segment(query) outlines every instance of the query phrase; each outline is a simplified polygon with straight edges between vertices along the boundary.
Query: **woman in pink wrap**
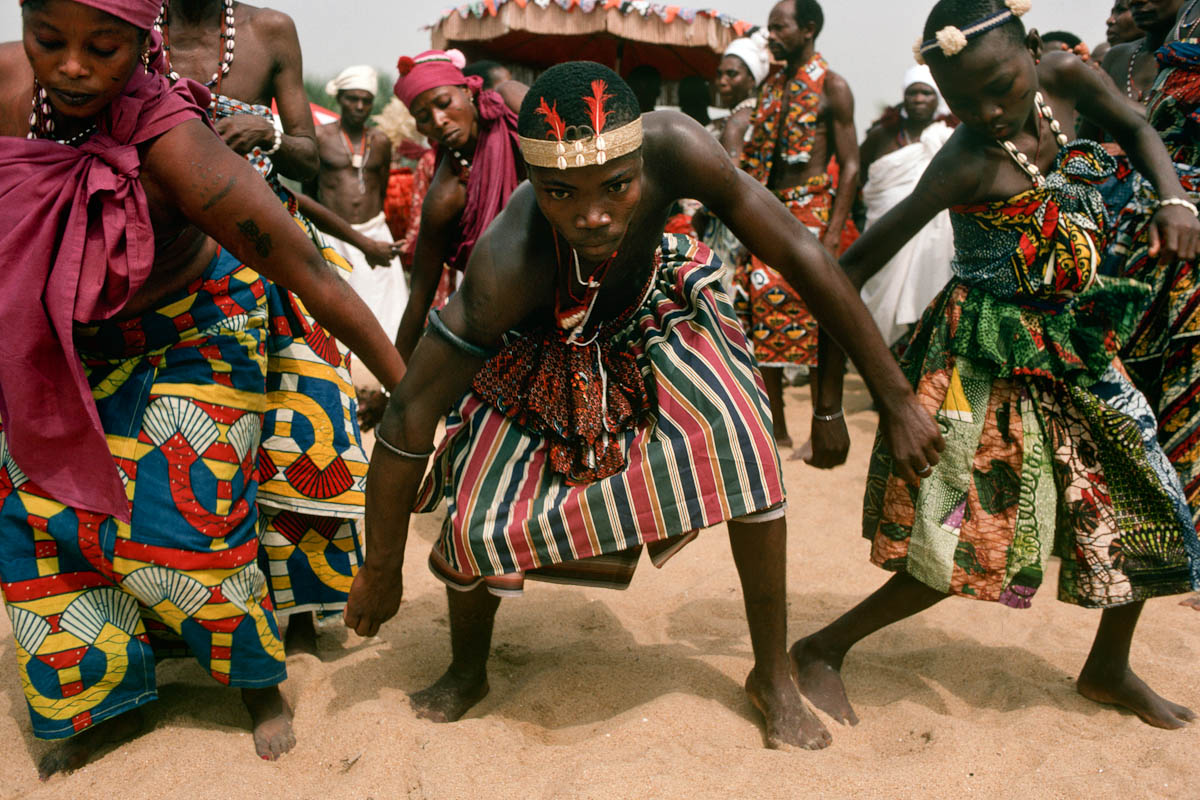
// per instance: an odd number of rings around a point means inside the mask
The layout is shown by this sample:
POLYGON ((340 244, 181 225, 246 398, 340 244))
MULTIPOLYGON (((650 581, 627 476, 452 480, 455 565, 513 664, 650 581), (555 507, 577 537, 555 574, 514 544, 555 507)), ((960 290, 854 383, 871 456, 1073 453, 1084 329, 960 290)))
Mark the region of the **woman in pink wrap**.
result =
POLYGON ((417 344, 445 265, 462 272, 477 239, 499 213, 524 174, 516 132, 516 113, 528 87, 510 79, 492 89, 483 89, 482 77, 463 75, 464 61, 460 52, 431 50, 412 58, 403 56, 397 64, 400 75, 393 91, 410 110, 421 133, 438 148, 436 171, 424 202, 411 273, 410 298, 396 337, 396 347, 406 359, 417 344))
POLYGON ((0 45, 0 243, 10 255, 0 305, 0 578, 35 736, 67 739, 38 765, 43 777, 80 766, 104 745, 130 737, 143 727, 138 708, 155 697, 155 646, 180 640, 217 681, 241 689, 260 757, 274 759, 292 747, 291 714, 277 688, 287 672, 264 576, 257 565, 256 454, 266 397, 266 340, 271 334, 303 335, 303 322, 281 293, 268 293, 264 277, 293 290, 316 319, 392 385, 401 378, 404 364, 359 298, 324 262, 252 167, 217 138, 205 118, 209 92, 186 79, 172 86, 154 70, 156 37, 149 34, 162 0, 23 0, 23 42, 0 45))

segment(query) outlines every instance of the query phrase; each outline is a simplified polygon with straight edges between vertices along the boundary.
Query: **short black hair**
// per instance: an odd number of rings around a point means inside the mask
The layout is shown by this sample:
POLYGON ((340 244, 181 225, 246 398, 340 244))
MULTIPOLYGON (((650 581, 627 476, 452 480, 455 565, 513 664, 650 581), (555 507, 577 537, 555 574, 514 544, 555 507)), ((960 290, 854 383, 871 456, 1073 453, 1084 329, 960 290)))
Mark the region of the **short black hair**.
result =
MULTIPOLYGON (((934 39, 938 31, 947 26, 953 26, 960 29, 965 28, 993 14, 1008 9, 1005 0, 939 0, 928 16, 925 25, 922 40, 927 41, 934 39)), ((1016 45, 1024 47, 1026 31, 1019 17, 1013 15, 1005 23, 979 36, 1003 36, 1016 45)), ((940 50, 935 49, 925 57, 944 58, 940 50)))
POLYGON ((1066 44, 1068 47, 1073 49, 1082 43, 1081 38, 1067 31, 1051 31, 1040 35, 1043 42, 1060 42, 1066 44))
POLYGON ((823 28, 824 17, 822 8, 817 0, 794 0, 794 15, 796 24, 802 27, 810 23, 814 24, 814 39, 819 36, 823 28))
POLYGON ((546 118, 537 112, 543 102, 554 109, 568 130, 566 139, 585 138, 585 136, 572 136, 571 128, 586 128, 591 131, 591 116, 585 98, 593 95, 593 81, 604 82, 604 92, 610 96, 603 105, 606 112, 605 130, 616 128, 632 121, 640 116, 638 101, 628 84, 609 68, 595 62, 575 61, 557 65, 543 72, 530 87, 522 103, 518 118, 518 132, 520 136, 535 139, 553 139, 546 118))
POLYGON ((498 68, 504 68, 504 65, 496 61, 487 59, 483 59, 469 63, 462 71, 465 76, 478 76, 483 80, 485 89, 493 88, 490 72, 498 68))

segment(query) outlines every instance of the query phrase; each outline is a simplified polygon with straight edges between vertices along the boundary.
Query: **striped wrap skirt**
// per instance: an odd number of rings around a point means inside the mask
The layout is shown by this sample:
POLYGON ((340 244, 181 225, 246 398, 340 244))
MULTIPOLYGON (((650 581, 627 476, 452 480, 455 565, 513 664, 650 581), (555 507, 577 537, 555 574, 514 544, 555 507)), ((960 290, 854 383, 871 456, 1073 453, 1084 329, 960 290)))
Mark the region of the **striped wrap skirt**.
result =
POLYGON ((783 516, 785 495, 763 383, 731 304, 720 283, 721 263, 707 247, 685 236, 668 235, 662 240, 660 265, 645 300, 613 339, 634 354, 646 378, 654 411, 642 425, 621 435, 627 466, 614 476, 574 486, 549 467, 547 439, 528 432, 471 391, 447 416, 446 432, 415 505, 418 512, 434 511, 445 498, 448 515, 430 557, 431 570, 450 587, 468 591, 483 582, 494 595, 520 594, 525 576, 553 581, 624 588, 629 582, 644 544, 659 567, 702 529, 728 520, 765 521, 783 516))

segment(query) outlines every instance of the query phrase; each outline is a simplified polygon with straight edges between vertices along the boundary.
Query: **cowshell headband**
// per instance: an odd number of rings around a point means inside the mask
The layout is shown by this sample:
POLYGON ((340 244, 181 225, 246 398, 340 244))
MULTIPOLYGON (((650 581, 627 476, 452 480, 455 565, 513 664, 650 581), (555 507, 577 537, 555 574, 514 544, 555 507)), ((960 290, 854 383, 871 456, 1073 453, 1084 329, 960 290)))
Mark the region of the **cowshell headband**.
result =
POLYGON ((550 104, 543 96, 534 112, 543 118, 549 138, 543 139, 520 136, 519 141, 524 159, 531 166, 564 169, 594 165, 604 165, 607 160, 621 157, 640 148, 643 140, 641 116, 615 129, 608 129, 606 125, 609 114, 607 103, 612 97, 604 80, 593 80, 590 84, 591 93, 582 98, 587 109, 588 124, 567 125, 557 110, 557 100, 550 104))
POLYGON ((642 118, 638 117, 623 126, 595 135, 588 126, 572 126, 566 129, 562 140, 550 140, 519 137, 521 150, 526 163, 532 166, 563 169, 605 164, 607 160, 619 158, 635 151, 643 144, 642 118), (581 138, 569 139, 571 131, 584 134, 581 138))
POLYGON ((1006 8, 985 17, 961 29, 955 26, 946 26, 938 31, 933 39, 917 42, 913 48, 914 57, 918 64, 925 64, 925 54, 938 50, 946 57, 955 56, 965 48, 971 39, 975 38, 1007 22, 1014 17, 1021 17, 1032 8, 1032 0, 1005 0, 1006 8))

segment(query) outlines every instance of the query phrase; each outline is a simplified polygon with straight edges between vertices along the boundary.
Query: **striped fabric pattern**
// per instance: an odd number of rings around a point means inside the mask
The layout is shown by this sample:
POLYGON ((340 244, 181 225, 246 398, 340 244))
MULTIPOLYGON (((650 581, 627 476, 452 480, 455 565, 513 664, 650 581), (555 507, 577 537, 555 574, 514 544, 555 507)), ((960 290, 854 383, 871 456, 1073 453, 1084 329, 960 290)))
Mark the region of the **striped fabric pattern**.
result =
POLYGON ((616 338, 637 357, 658 410, 652 421, 623 435, 628 464, 623 472, 591 484, 570 486, 548 467, 546 440, 528 433, 471 393, 448 416, 445 435, 417 502, 417 512, 433 511, 446 498, 449 516, 430 563, 442 576, 503 576, 638 547, 781 505, 785 495, 763 384, 728 299, 719 282, 721 264, 708 247, 684 236, 664 236, 660 270, 646 301, 616 338))

